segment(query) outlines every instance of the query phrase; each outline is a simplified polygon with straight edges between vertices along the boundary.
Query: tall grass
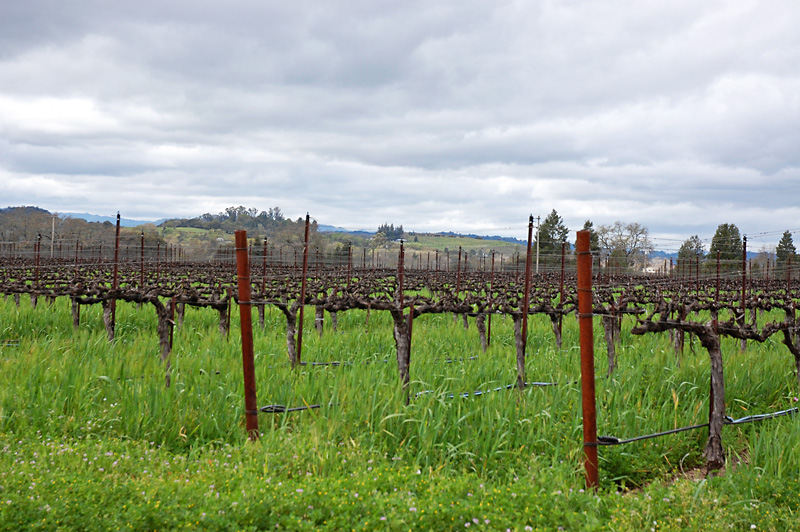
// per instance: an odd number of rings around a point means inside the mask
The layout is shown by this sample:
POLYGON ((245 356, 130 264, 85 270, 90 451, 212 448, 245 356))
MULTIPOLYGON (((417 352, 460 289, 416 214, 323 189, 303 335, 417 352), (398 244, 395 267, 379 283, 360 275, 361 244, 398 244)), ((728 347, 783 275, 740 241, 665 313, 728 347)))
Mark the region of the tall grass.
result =
MULTIPOLYGON (((307 313, 302 360, 347 363, 337 366, 306 366, 292 371, 286 359, 283 315, 268 308, 265 328, 254 331, 259 405, 323 405, 319 409, 287 414, 261 414, 260 421, 266 447, 287 451, 310 444, 320 468, 329 467, 331 451, 344 442, 381 457, 411 457, 421 467, 474 471, 482 475, 504 475, 534 458, 568 464, 572 475, 579 476, 581 439, 578 333, 575 320, 564 320, 564 349, 555 349, 547 317, 532 316, 527 364, 528 380, 547 382, 553 386, 490 392, 480 396, 460 397, 459 393, 490 390, 515 382, 512 320, 493 316, 491 347, 483 354, 474 324, 467 330, 449 315, 425 315, 414 322, 411 395, 427 390, 405 407, 396 369, 390 317, 386 313, 340 312, 337 332, 330 330, 330 319, 321 339, 313 329, 313 313, 307 313)), ((153 309, 119 302, 116 341, 106 342, 99 305, 83 308, 79 332, 72 331, 67 299, 61 298, 51 308, 41 303, 35 310, 24 300, 18 309, 11 300, 0 301, 2 339, 19 339, 19 347, 3 347, 0 377, 0 428, 3 432, 81 438, 117 438, 154 442, 177 451, 211 443, 240 445, 244 442, 241 361, 237 316, 228 339, 217 332, 217 312, 187 308, 184 326, 175 333, 171 387, 165 388, 155 332, 155 314, 153 309)), ((708 359, 697 341, 684 352, 679 368, 666 336, 631 337, 623 327, 618 370, 609 378, 604 378, 604 348, 599 330, 596 335, 598 419, 599 433, 627 437, 706 422, 708 410, 708 359)), ((754 346, 742 353, 733 341, 724 341, 727 412, 734 417, 786 408, 796 394, 790 355, 776 341, 754 346)), ((699 430, 600 451, 603 482, 635 485, 701 465, 705 431, 699 430)), ((777 454, 770 442, 784 429, 797 432, 789 419, 766 422, 765 428, 726 427, 725 443, 747 448, 752 457, 775 457, 779 464, 762 467, 797 470, 797 461, 777 454)))

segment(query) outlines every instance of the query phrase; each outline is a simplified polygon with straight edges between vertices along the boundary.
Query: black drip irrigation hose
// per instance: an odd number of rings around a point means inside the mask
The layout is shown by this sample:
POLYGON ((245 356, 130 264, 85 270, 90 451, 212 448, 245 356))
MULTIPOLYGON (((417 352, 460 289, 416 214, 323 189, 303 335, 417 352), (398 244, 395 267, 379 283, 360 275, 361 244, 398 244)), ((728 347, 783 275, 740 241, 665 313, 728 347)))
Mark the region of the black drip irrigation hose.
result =
MULTIPOLYGON (((318 409, 324 405, 318 404, 307 405, 296 407, 288 407, 278 404, 273 404, 261 407, 257 410, 253 411, 249 410, 244 411, 246 414, 269 413, 273 413, 273 414, 318 409)), ((331 403, 326 406, 336 406, 338 403, 331 403)))
MULTIPOLYGON (((254 411, 246 410, 245 414, 270 413, 277 414, 321 408, 324 405, 316 404, 290 408, 279 404, 265 405, 254 411)), ((466 392, 456 395, 450 394, 445 397, 452 399, 456 397, 460 397, 481 396, 488 393, 516 388, 518 384, 511 384, 499 387, 489 390, 470 392, 466 392)), ((535 387, 544 387, 557 385, 559 383, 539 382, 526 382, 526 386, 535 387)), ((431 390, 425 390, 415 394, 414 399, 425 394, 436 393, 431 390)), ((332 403, 326 406, 335 406, 339 403, 332 403)))
MULTIPOLYGON (((708 427, 710 423, 704 423, 670 430, 636 437, 623 440, 612 436, 599 436, 597 439, 597 445, 604 446, 620 445, 642 440, 654 438, 671 434, 708 427)), ((723 419, 723 425, 736 425, 765 420, 792 414, 800 412, 800 408, 797 407, 789 409, 783 410, 771 413, 746 416, 742 418, 736 419, 726 416, 723 419)))
MULTIPOLYGON (((352 366, 357 365, 353 362, 349 361, 340 361, 320 362, 312 361, 310 362, 300 362, 300 367, 323 367, 330 366, 334 367, 343 366, 352 366)), ((466 358, 446 358, 436 362, 448 363, 461 362, 478 359, 480 357, 474 356, 466 358)), ((362 362, 367 365, 375 363, 387 363, 392 360, 386 357, 385 359, 369 360, 362 362)), ((271 365, 267 367, 271 370, 274 366, 271 365)))
POLYGON ((3 340, 1 341, 0 342, 0 346, 5 347, 17 347, 21 344, 19 340, 3 340))
MULTIPOLYGON (((515 383, 488 390, 481 390, 473 392, 465 392, 458 394, 449 394, 444 397, 451 399, 458 397, 472 397, 470 396, 478 397, 489 393, 516 388, 517 384, 515 383)), ((534 387, 544 387, 557 385, 559 383, 541 382, 526 382, 524 385, 534 387)), ((427 394, 435 393, 435 390, 424 390, 415 394, 414 398, 427 394)))

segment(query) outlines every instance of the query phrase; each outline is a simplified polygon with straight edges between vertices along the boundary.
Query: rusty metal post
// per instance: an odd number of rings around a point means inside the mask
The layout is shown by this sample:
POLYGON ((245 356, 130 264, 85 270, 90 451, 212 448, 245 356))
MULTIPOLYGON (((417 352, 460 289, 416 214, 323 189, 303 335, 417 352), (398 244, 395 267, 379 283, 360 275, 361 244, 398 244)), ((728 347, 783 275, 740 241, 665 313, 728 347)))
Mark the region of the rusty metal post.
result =
POLYGON ((240 318, 243 369, 245 396, 245 405, 246 427, 250 440, 254 441, 259 437, 257 416, 258 412, 254 363, 253 335, 252 330, 252 308, 251 297, 250 268, 248 257, 247 235, 245 230, 236 230, 235 239, 240 318))
POLYGON ((347 279, 346 286, 349 290, 352 274, 352 241, 348 245, 348 260, 347 279))
MULTIPOLYGON (((112 286, 113 290, 117 290, 119 286, 118 272, 119 262, 120 229, 120 214, 118 211, 116 219, 116 228, 115 245, 113 269, 112 282, 112 286)), ((111 316, 111 330, 115 332, 116 301, 117 300, 112 298, 110 302, 111 316)))
POLYGON ((699 255, 696 255, 695 265, 696 285, 696 291, 699 295, 700 289, 700 282, 699 261, 699 255))
POLYGON ((38 287, 40 276, 40 259, 41 239, 42 237, 40 233, 34 246, 35 268, 35 285, 38 287))
MULTIPOLYGON (((301 359, 304 313, 307 278, 308 266, 308 259, 310 215, 307 213, 305 224, 303 261, 302 269, 301 290, 300 299, 299 320, 297 338, 297 346, 295 363, 300 366, 301 359)), ((296 257, 295 262, 296 265, 296 257)))
POLYGON ((459 246, 459 250, 457 268, 457 274, 456 293, 457 296, 460 292, 461 274, 461 264, 462 252, 462 248, 463 247, 459 246))
POLYGON ((400 305, 401 312, 402 312, 403 302, 404 294, 403 296, 404 284, 404 247, 403 242, 400 242, 400 248, 398 260, 398 285, 396 293, 397 293, 397 299, 400 305))
POLYGON ((791 256, 787 256, 786 271, 786 291, 787 297, 788 297, 790 293, 791 277, 791 256))
POLYGON ((262 270, 262 284, 261 289, 262 297, 265 297, 266 289, 266 279, 267 257, 267 253, 268 249, 266 237, 263 242, 262 270))
POLYGON ((144 233, 142 230, 141 235, 140 258, 140 286, 143 287, 144 285, 144 243, 145 239, 144 237, 144 233))
MULTIPOLYGON (((565 269, 566 243, 562 241, 561 252, 561 270, 559 290, 559 304, 563 306, 561 310, 563 310, 564 291, 565 269)), ((562 332, 562 315, 563 314, 559 313, 558 320, 558 324, 559 336, 562 332)))
POLYGON ((596 489, 599 484, 596 415, 594 358, 593 340, 592 263, 590 245, 590 231, 577 231, 576 249, 578 262, 578 293, 580 332, 581 362, 581 378, 585 474, 587 488, 596 489))
MULTIPOLYGON (((494 283, 495 271, 495 251, 492 251, 491 273, 490 282, 490 287, 489 302, 491 303, 492 299, 493 287, 494 283)), ((493 312, 490 312, 488 316, 487 333, 487 348, 490 344, 491 338, 491 334, 492 316, 493 312)), ((490 309, 491 311, 491 304, 490 309)))
POLYGON ((522 323, 522 352, 517 354, 517 387, 521 390, 525 389, 525 357, 528 346, 528 311, 530 306, 531 288, 531 262, 533 258, 531 254, 531 250, 533 246, 533 217, 532 213, 528 219, 528 248, 525 257, 525 282, 522 288, 522 301, 520 301, 520 311, 522 323))
MULTIPOLYGON (((525 269, 524 290, 521 311, 523 315, 522 329, 523 345, 523 356, 525 355, 527 343, 528 315, 529 309, 531 281, 532 251, 533 217, 531 214, 529 218, 527 250, 525 269)), ((521 387, 525 387, 523 382, 521 387)))
MULTIPOLYGON (((743 235, 742 262, 742 274, 741 297, 741 326, 744 327, 746 322, 746 296, 747 274, 747 263, 746 259, 747 247, 747 237, 743 235)), ((741 349, 746 350, 746 340, 741 340, 741 349)))

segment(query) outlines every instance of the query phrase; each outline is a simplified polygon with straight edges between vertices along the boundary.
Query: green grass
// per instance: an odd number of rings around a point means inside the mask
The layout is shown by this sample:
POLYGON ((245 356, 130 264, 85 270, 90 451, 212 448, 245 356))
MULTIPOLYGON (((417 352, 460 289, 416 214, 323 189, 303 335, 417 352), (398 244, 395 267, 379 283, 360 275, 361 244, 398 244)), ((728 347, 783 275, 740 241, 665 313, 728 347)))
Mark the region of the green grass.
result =
MULTIPOLYGON (((216 312, 187 308, 184 327, 176 332, 171 388, 165 388, 152 308, 118 303, 117 341, 106 342, 99 305, 83 309, 80 330, 73 333, 67 299, 33 309, 24 296, 18 309, 12 299, 0 300, 0 340, 19 340, 19 345, 0 349, 0 529, 147 530, 189 528, 220 530, 296 529, 363 530, 527 530, 686 530, 788 530, 797 529, 800 487, 800 415, 723 429, 724 444, 733 466, 723 476, 707 479, 692 473, 702 466, 705 429, 621 446, 600 448, 601 488, 597 495, 583 492, 578 337, 576 320, 565 319, 564 349, 556 350, 547 317, 531 317, 527 367, 529 381, 557 382, 556 386, 494 392, 478 397, 450 399, 447 394, 496 388, 515 381, 512 319, 493 316, 491 349, 484 355, 473 322, 468 330, 450 315, 426 315, 415 321, 411 360, 412 392, 432 390, 405 406, 397 375, 390 318, 386 313, 340 312, 337 333, 327 328, 321 339, 313 329, 313 311, 306 312, 303 354, 304 361, 349 361, 352 365, 290 369, 286 357, 284 317, 268 309, 265 330, 254 327, 259 405, 323 404, 323 408, 296 413, 259 415, 261 439, 253 445, 245 439, 238 315, 228 339, 218 335, 216 312)), ((623 438, 707 421, 708 356, 697 342, 685 351, 679 368, 666 335, 631 336, 625 320, 616 374, 605 379, 605 352, 599 327, 596 332, 598 432, 623 438)), ((737 342, 724 340, 727 414, 737 417, 792 407, 798 392, 791 354, 776 340, 738 352, 737 342)))

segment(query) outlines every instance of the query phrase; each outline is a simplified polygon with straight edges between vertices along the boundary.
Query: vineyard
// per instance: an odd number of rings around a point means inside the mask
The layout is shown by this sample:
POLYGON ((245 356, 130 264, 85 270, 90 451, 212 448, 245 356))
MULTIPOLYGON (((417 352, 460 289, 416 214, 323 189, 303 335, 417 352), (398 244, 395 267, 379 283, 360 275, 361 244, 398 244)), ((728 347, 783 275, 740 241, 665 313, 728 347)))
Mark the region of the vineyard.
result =
MULTIPOLYGON (((585 449, 599 452, 599 489, 613 499, 663 479, 729 469, 752 470, 767 491, 750 494, 755 502, 771 490, 789 489, 772 503, 770 516, 758 514, 760 502, 734 512, 737 529, 762 521, 777 529, 796 518, 800 461, 792 447, 800 444, 796 401, 800 388, 799 272, 790 268, 753 275, 746 265, 709 264, 647 275, 629 275, 591 259, 589 311, 581 308, 577 260, 565 253, 536 274, 528 261, 487 256, 470 264, 465 253, 407 258, 401 243, 393 268, 367 255, 325 261, 304 249, 289 254, 238 237, 235 252, 198 261, 176 250, 139 249, 108 260, 78 247, 49 259, 38 249, 5 249, 0 255, 3 375, 0 428, 6 452, 51 454, 53 446, 105 448, 115 441, 130 453, 171 453, 173 464, 203 453, 212 470, 221 452, 258 472, 248 481, 195 465, 197 479, 219 475, 238 487, 222 493, 237 528, 334 528, 355 523, 353 510, 334 509, 337 496, 359 506, 361 529, 542 528, 639 528, 656 516, 660 529, 714 526, 717 487, 693 484, 688 493, 668 491, 686 506, 651 503, 638 494, 620 514, 582 488, 585 449), (598 356, 596 421, 599 437, 588 438, 583 430, 580 319, 594 323, 598 356), (258 494, 277 510, 254 511, 258 494), (253 508, 230 506, 239 490, 253 508), (244 440, 249 435, 262 454, 252 454, 244 440), (575 493, 554 503, 554 491, 575 493), (427 496, 440 503, 421 512, 427 496), (264 482, 282 478, 280 489, 264 482)), ((19 501, 0 506, 4 524, 46 519, 40 503, 19 501)), ((127 491, 143 474, 130 463, 113 480, 127 491)), ((190 480, 192 467, 167 472, 155 463, 161 479, 190 480)), ((0 497, 13 501, 10 479, 4 475, 0 497)), ((162 480, 141 492, 173 493, 162 480)), ((151 528, 178 528, 165 520, 151 528)), ((20 465, 9 458, 8 472, 20 465)))

